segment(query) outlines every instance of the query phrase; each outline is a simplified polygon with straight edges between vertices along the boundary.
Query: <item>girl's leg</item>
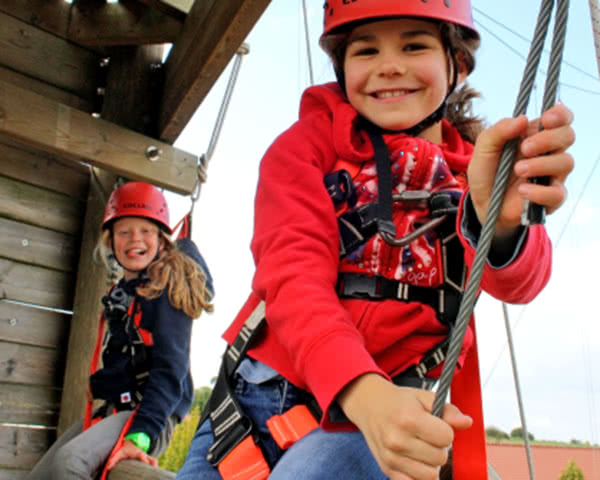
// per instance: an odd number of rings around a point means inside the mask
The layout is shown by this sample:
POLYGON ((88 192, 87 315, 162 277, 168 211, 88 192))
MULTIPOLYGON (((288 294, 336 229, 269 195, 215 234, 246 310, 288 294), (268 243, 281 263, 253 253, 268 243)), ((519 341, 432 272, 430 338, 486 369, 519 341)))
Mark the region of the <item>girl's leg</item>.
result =
POLYGON ((306 436, 293 445, 281 458, 271 473, 269 480, 315 480, 335 478, 346 480, 384 480, 388 478, 381 471, 360 432, 326 432, 319 428, 306 436))
POLYGON ((110 416, 97 423, 82 433, 80 423, 78 427, 79 434, 74 435, 66 442, 61 441, 57 448, 52 447, 30 474, 27 480, 91 480, 95 474, 103 465, 115 444, 122 429, 132 412, 127 410, 110 416))
POLYGON ((57 450, 72 439, 81 433, 82 429, 82 420, 73 425, 62 435, 55 441, 51 447, 38 462, 26 477, 26 480, 44 480, 49 478, 52 463, 57 450))
POLYGON ((177 474, 176 480, 222 480, 217 470, 205 460, 209 448, 212 444, 213 438, 210 421, 206 420, 197 431, 190 446, 185 462, 177 474))

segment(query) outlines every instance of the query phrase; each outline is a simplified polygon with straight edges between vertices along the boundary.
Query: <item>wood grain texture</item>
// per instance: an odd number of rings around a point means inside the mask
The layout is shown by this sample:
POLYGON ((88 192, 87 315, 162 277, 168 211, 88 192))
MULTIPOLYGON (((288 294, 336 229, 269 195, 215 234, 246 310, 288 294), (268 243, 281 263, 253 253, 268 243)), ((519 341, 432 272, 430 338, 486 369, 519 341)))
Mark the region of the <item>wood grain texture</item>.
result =
POLYGON ((76 253, 75 236, 30 225, 0 217, 0 256, 13 260, 33 265, 51 268, 67 272, 74 272, 77 262, 76 253))
POLYGON ((130 179, 145 181, 179 193, 191 193, 195 184, 197 159, 194 155, 173 147, 168 144, 124 128, 105 120, 93 118, 89 115, 10 84, 0 81, 0 138, 5 137, 72 161, 89 163, 130 179), (145 152, 150 145, 155 147, 161 152, 155 162, 148 159, 145 152))

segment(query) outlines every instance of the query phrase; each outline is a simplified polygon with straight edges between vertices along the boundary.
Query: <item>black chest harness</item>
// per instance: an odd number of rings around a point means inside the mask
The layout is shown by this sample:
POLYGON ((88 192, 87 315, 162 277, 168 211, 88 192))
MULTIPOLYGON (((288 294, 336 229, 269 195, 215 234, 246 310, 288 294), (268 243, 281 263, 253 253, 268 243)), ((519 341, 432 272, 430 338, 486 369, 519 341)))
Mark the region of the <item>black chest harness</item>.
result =
MULTIPOLYGON (((455 228, 458 203, 456 196, 443 192, 434 194, 424 191, 407 191, 400 195, 392 195, 392 180, 389 154, 380 131, 371 126, 365 126, 374 148, 379 192, 379 201, 355 208, 356 195, 349 172, 341 169, 324 176, 325 185, 335 205, 345 204, 350 208, 338 216, 340 239, 340 258, 345 257, 367 242, 378 232, 390 245, 402 246, 435 228, 441 251, 443 270, 443 284, 436 288, 422 287, 383 277, 351 273, 339 273, 336 289, 340 298, 361 298, 373 300, 394 299, 405 302, 418 302, 433 307, 439 320, 451 329, 458 314, 466 273, 463 257, 464 253, 455 228), (431 220, 405 237, 397 238, 392 216, 393 202, 417 203, 429 209, 431 220)), ((266 322, 264 302, 260 302, 243 326, 232 344, 226 349, 214 389, 199 424, 210 417, 214 441, 207 454, 207 461, 218 469, 224 480, 262 480, 269 476, 269 468, 259 447, 252 420, 243 412, 232 391, 231 381, 238 367, 266 322)), ((273 417, 266 422, 274 439, 282 449, 288 448, 302 436, 318 426, 322 413, 313 398, 304 405, 298 405, 282 415, 273 417)), ((419 362, 393 378, 395 384, 419 388, 431 388, 434 382, 425 375, 444 361, 449 341, 449 334, 444 340, 423 355, 419 362)))
POLYGON ((117 286, 101 299, 104 306, 104 318, 107 324, 107 329, 102 342, 102 354, 103 368, 93 373, 90 377, 90 384, 93 397, 105 400, 107 406, 118 411, 133 409, 141 402, 151 367, 151 351, 153 343, 151 333, 141 328, 141 312, 139 304, 135 300, 135 296, 127 293, 123 288, 117 286))

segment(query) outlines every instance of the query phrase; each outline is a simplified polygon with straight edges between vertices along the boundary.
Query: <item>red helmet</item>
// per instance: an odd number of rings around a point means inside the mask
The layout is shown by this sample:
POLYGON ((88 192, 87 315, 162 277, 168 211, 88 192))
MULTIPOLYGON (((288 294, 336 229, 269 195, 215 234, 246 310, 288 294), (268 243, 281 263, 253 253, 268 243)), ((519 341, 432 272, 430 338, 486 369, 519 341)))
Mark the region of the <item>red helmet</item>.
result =
POLYGON ((349 24, 356 21, 381 17, 403 16, 420 17, 443 21, 456 24, 467 28, 479 38, 479 34, 474 26, 470 0, 326 0, 324 7, 324 30, 321 38, 329 34, 338 27, 349 24))
POLYGON ((123 185, 112 192, 108 200, 105 210, 104 218, 102 224, 102 229, 109 228, 112 223, 119 218, 132 216, 144 218, 155 222, 161 229, 170 234, 171 230, 169 223, 169 212, 167 203, 163 194, 155 187, 149 183, 139 182, 130 182, 123 185))

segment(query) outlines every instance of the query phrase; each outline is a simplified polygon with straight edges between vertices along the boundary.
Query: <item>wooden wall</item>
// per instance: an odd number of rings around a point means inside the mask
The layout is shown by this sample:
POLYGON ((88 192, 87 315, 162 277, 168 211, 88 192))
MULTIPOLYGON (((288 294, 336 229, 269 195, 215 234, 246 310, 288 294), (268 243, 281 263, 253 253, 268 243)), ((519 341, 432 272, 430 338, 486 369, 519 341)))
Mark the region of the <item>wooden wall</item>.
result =
POLYGON ((6 300, 56 308, 69 311, 73 304, 74 285, 82 223, 89 184, 88 167, 43 156, 0 142, 0 480, 18 480, 34 465, 54 439, 58 418, 70 321, 71 315, 6 302, 6 300))

